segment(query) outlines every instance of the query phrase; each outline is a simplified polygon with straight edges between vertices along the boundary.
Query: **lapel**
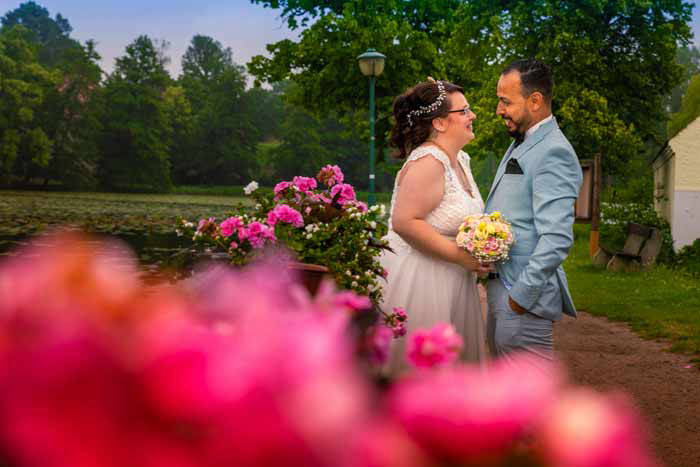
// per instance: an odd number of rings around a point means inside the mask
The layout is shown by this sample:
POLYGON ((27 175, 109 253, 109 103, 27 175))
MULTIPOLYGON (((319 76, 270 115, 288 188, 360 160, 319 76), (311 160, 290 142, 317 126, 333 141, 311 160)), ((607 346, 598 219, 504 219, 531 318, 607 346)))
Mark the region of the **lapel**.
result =
POLYGON ((507 165, 507 161, 511 158, 518 160, 522 159, 530 149, 540 142, 547 135, 558 126, 554 117, 553 116, 552 120, 540 126, 535 132, 535 133, 526 138, 521 145, 514 149, 514 141, 510 146, 504 157, 502 159, 495 176, 491 189, 487 198, 486 203, 488 202, 495 191, 503 176, 507 165))

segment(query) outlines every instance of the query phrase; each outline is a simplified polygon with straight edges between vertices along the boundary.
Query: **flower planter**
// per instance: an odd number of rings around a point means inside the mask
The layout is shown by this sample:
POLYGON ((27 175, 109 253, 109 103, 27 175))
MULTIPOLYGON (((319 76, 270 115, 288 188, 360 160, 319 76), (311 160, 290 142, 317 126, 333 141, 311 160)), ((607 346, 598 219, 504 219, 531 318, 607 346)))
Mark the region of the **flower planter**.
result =
POLYGON ((322 265, 297 262, 290 262, 287 267, 296 273, 300 281, 313 297, 317 292, 323 278, 329 275, 329 269, 322 265))

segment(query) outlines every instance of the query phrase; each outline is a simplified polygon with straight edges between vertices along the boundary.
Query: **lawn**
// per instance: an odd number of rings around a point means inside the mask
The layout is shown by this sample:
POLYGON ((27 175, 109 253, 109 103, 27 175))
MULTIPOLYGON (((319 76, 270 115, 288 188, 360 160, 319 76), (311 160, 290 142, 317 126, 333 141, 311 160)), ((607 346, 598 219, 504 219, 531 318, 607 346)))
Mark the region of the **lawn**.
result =
POLYGON ((631 328, 646 338, 668 340, 672 345, 672 350, 700 357, 700 280, 690 274, 659 265, 648 271, 633 273, 612 273, 592 266, 588 251, 589 226, 575 225, 575 242, 568 258, 564 264, 574 301, 578 309, 614 320, 628 323, 631 328))

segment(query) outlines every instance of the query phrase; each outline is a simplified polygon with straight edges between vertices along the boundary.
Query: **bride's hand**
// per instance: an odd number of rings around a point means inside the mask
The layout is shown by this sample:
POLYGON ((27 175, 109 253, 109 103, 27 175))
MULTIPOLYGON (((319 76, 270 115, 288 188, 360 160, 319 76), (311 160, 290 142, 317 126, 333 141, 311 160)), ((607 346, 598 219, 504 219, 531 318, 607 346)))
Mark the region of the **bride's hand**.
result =
POLYGON ((479 266, 475 272, 479 278, 486 278, 490 272, 494 272, 496 270, 495 269, 492 263, 480 263, 479 266))
POLYGON ((459 263, 466 269, 479 275, 485 272, 487 274, 491 270, 489 265, 484 265, 466 251, 460 249, 460 259, 459 263))

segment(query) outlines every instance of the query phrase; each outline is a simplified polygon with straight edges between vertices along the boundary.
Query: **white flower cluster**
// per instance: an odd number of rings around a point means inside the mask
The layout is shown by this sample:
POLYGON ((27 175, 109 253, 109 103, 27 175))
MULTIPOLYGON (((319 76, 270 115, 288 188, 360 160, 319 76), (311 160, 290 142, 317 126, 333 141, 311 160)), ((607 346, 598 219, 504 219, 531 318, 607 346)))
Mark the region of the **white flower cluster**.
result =
POLYGON ((386 214, 386 205, 384 204, 374 204, 370 209, 371 212, 379 211, 379 217, 383 218, 386 214))
POLYGON ((440 81, 436 81, 437 86, 439 94, 435 102, 431 104, 426 106, 422 106, 417 109, 410 112, 407 117, 408 119, 409 127, 413 127, 413 122, 412 118, 420 116, 420 115, 429 114, 437 110, 442 104, 447 96, 443 83, 440 81))
POLYGON ((319 231, 320 229, 319 225, 317 224, 309 224, 305 226, 305 229, 307 233, 305 237, 307 239, 312 239, 314 233, 319 231))
POLYGON ((251 181, 249 184, 244 187, 244 193, 249 196, 252 192, 256 191, 259 187, 258 183, 255 181, 251 181))

